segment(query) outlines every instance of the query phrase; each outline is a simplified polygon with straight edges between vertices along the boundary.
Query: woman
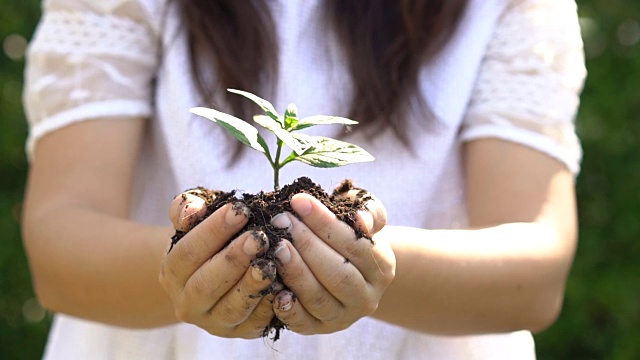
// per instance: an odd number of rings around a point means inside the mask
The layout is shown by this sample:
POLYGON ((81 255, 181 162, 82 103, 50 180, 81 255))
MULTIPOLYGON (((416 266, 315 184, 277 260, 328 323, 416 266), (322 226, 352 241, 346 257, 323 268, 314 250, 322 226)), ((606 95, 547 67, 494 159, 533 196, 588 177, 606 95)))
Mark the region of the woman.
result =
MULTIPOLYGON (((576 243, 574 184, 581 154, 572 123, 584 74, 582 47, 573 0, 434 1, 427 3, 370 1, 352 5, 328 1, 259 2, 116 0, 97 3, 83 0, 50 0, 30 49, 25 100, 31 127, 28 147, 31 163, 24 217, 24 237, 37 293, 44 306, 57 313, 45 358, 287 358, 348 358, 523 359, 535 357, 531 333, 549 327, 558 315, 576 243), (223 250, 222 246, 244 223, 246 217, 225 207, 197 226, 166 256, 172 229, 166 217, 167 202, 178 192, 196 185, 253 192, 270 188, 267 164, 249 152, 237 152, 216 124, 190 117, 187 108, 208 103, 238 115, 252 111, 221 90, 227 87, 241 88, 274 100, 277 110, 294 101, 303 115, 321 114, 350 115, 363 124, 347 137, 376 156, 376 162, 323 171, 295 166, 285 170, 283 184, 303 174, 328 188, 349 177, 378 197, 358 221, 373 236, 376 246, 354 245, 353 233, 307 195, 298 195, 291 205, 303 221, 287 214, 272 219, 274 225, 289 229, 295 241, 278 250, 279 270, 293 293, 255 297, 269 283, 250 267, 250 260, 264 250, 249 233, 241 235, 223 250), (291 328, 274 344, 259 338, 264 327, 275 315, 291 328)), ((322 134, 341 136, 336 128, 322 134)))

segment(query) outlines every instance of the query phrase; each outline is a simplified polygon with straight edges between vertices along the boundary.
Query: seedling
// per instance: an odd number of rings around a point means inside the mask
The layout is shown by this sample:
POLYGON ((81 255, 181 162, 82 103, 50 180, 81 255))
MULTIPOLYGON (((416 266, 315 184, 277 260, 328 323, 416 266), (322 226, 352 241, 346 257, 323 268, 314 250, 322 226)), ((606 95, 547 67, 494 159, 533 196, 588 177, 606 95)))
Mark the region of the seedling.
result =
POLYGON ((197 107, 190 109, 192 113, 206 118, 220 125, 238 140, 244 144, 264 154, 267 158, 274 172, 274 190, 279 190, 279 173, 281 168, 293 161, 299 161, 312 166, 322 168, 330 168, 342 166, 354 163, 373 161, 374 157, 358 146, 350 143, 322 136, 312 136, 296 132, 309 127, 319 125, 339 124, 344 125, 356 125, 356 121, 342 117, 322 115, 311 116, 299 119, 296 104, 289 104, 283 116, 279 115, 271 103, 251 93, 233 89, 227 91, 246 97, 251 100, 264 110, 267 115, 256 115, 253 119, 256 123, 274 133, 277 139, 275 155, 272 157, 270 149, 256 127, 238 118, 211 108, 197 107), (283 145, 289 146, 293 150, 287 157, 281 160, 283 145))

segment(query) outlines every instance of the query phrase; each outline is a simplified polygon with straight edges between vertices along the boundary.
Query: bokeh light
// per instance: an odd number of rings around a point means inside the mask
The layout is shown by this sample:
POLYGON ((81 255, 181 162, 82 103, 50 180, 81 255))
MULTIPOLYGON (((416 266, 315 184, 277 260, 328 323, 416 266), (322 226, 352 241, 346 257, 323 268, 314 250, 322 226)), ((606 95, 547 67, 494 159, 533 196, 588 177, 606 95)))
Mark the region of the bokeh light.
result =
POLYGON ((633 46, 637 45, 640 40, 640 21, 633 19, 628 20, 620 24, 617 30, 617 36, 618 40, 622 45, 627 46, 633 46))
POLYGON ((11 34, 6 36, 3 42, 3 49, 6 56, 13 60, 19 60, 24 58, 27 46, 27 41, 25 37, 19 34, 11 34))

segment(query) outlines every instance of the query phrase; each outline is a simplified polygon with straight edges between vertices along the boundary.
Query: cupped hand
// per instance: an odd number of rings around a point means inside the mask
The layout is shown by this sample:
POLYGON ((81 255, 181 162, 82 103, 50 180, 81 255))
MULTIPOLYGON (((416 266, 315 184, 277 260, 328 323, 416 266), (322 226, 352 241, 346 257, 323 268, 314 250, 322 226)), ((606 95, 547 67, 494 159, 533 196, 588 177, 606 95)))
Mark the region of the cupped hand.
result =
POLYGON ((254 338, 261 337, 274 316, 272 305, 275 295, 264 294, 275 279, 275 266, 273 262, 260 265, 251 265, 253 260, 268 249, 269 244, 264 233, 255 231, 244 232, 232 241, 233 236, 240 231, 247 221, 248 209, 239 204, 226 204, 194 227, 194 224, 204 216, 204 201, 192 193, 187 193, 177 196, 173 203, 170 214, 175 228, 184 231, 188 231, 164 258, 159 278, 161 284, 173 302, 176 316, 179 320, 197 325, 214 335, 225 337, 254 338))
POLYGON ((357 237, 353 228, 341 221, 317 199, 307 194, 296 194, 291 201, 291 207, 302 220, 289 213, 280 214, 273 218, 272 225, 288 230, 294 242, 282 240, 275 252, 278 271, 289 290, 284 290, 277 294, 274 304, 274 313, 289 329, 302 334, 330 333, 346 329, 359 319, 372 314, 376 310, 381 297, 395 275, 395 257, 389 243, 381 239, 376 239, 375 235, 386 223, 386 212, 381 202, 374 198, 367 203, 367 210, 358 211, 356 224, 370 239, 357 237))

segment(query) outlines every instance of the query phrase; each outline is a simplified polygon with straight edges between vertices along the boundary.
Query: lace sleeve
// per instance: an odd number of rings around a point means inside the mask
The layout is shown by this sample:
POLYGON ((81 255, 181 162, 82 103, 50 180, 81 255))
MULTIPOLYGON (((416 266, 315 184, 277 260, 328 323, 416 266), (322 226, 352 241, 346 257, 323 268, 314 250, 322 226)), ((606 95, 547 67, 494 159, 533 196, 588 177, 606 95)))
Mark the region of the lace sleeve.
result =
POLYGON ((493 137, 516 142, 532 147, 561 161, 576 175, 578 171, 582 154, 580 144, 575 132, 574 120, 579 102, 579 96, 586 73, 575 0, 513 0, 500 18, 483 60, 461 133, 462 141, 493 137))
POLYGON ((158 59, 157 31, 146 18, 148 13, 137 0, 45 0, 43 7, 43 15, 29 48, 25 76, 24 104, 30 128, 27 144, 27 153, 31 159, 35 144, 43 135, 75 122, 98 118, 133 117, 148 117, 151 113, 151 87, 158 59))

